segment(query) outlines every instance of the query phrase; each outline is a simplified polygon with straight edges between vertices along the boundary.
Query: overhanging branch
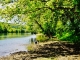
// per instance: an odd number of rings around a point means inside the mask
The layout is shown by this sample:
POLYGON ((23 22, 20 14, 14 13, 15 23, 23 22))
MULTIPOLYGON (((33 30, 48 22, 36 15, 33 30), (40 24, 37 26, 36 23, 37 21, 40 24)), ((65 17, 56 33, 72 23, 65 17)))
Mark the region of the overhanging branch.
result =
POLYGON ((35 21, 42 30, 43 31, 44 31, 43 27, 41 25, 38 21, 35 20, 35 21))

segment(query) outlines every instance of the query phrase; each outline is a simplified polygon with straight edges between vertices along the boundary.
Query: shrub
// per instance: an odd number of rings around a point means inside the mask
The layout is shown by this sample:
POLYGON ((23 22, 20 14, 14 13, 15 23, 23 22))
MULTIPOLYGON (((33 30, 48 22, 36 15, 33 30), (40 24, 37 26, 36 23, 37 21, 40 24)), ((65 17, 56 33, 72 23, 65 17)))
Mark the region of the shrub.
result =
POLYGON ((63 32, 61 36, 58 34, 57 33, 57 37, 61 40, 65 41, 69 41, 77 44, 80 43, 80 37, 74 34, 74 32, 63 32))
POLYGON ((71 36, 71 33, 67 32, 63 32, 65 33, 62 33, 62 37, 60 39, 62 40, 67 38, 71 36))
POLYGON ((32 44, 27 46, 28 51, 33 51, 34 49, 32 44))
POLYGON ((48 40, 48 36, 47 38, 44 34, 37 34, 36 36, 36 40, 40 42, 43 42, 48 40))

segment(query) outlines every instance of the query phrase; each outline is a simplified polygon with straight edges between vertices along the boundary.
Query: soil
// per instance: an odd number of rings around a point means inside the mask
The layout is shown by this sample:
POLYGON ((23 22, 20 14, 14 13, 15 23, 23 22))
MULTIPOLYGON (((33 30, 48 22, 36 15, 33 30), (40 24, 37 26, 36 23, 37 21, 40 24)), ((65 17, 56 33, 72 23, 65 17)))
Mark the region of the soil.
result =
POLYGON ((80 45, 75 45, 75 44, 63 41, 50 41, 46 42, 37 44, 34 44, 33 47, 35 46, 35 48, 34 49, 27 52, 25 51, 21 51, 13 53, 9 56, 3 57, 0 58, 0 60, 49 60, 48 58, 50 58, 50 60, 75 60, 80 60, 80 45), (42 58, 46 58, 47 59, 42 59, 42 58))

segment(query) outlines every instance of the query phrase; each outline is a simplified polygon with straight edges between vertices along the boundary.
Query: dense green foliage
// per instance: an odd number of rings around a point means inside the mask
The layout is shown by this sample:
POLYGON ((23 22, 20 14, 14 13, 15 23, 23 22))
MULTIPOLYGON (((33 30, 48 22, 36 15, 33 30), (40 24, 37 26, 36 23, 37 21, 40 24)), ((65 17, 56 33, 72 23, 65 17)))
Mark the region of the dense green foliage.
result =
POLYGON ((63 40, 67 40, 72 42, 79 43, 80 41, 80 21, 79 23, 80 19, 80 1, 78 0, 17 0, 13 2, 12 3, 10 6, 7 5, 11 3, 12 2, 6 2, 8 3, 4 2, 4 4, 5 8, 1 9, 0 8, 1 12, 2 13, 0 13, 3 18, 10 19, 14 17, 16 14, 19 18, 19 19, 23 21, 23 22, 27 22, 27 28, 30 32, 34 32, 36 33, 41 32, 43 33, 50 38, 51 37, 55 35, 60 39, 63 40))
POLYGON ((6 23, 0 22, 0 33, 23 33, 28 32, 26 29, 26 27, 21 25, 16 24, 6 23))

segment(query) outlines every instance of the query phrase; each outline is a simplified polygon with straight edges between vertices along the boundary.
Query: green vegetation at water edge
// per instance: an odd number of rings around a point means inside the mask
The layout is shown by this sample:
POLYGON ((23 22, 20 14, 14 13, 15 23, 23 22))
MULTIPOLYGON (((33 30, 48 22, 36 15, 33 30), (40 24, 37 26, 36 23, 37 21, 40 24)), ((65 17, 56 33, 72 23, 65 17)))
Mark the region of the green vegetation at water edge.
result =
POLYGON ((5 8, 0 8, 0 15, 1 17, 7 19, 5 20, 9 20, 13 18, 15 17, 13 16, 17 16, 18 17, 18 21, 26 22, 28 24, 24 25, 27 26, 27 31, 34 33, 42 33, 50 38, 54 36, 54 35, 58 37, 57 38, 61 39, 62 40, 70 41, 76 43, 80 43, 80 37, 79 39, 80 35, 80 0, 13 0, 15 1, 7 0, 3 0, 3 1, 1 0, 2 3, 0 3, 5 8))
POLYGON ((16 24, 8 23, 0 22, 0 33, 23 33, 27 32, 26 27, 23 25, 16 24))

